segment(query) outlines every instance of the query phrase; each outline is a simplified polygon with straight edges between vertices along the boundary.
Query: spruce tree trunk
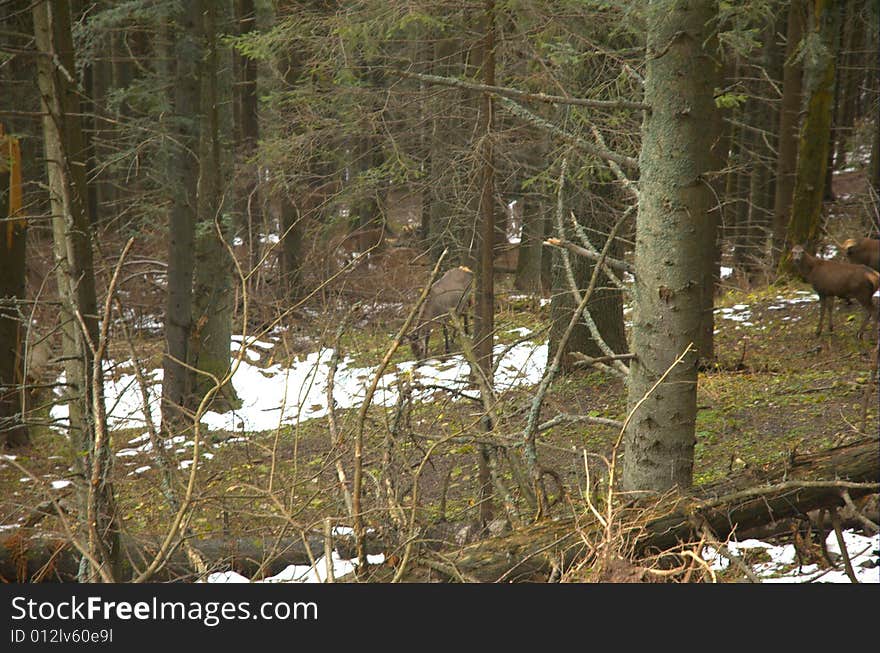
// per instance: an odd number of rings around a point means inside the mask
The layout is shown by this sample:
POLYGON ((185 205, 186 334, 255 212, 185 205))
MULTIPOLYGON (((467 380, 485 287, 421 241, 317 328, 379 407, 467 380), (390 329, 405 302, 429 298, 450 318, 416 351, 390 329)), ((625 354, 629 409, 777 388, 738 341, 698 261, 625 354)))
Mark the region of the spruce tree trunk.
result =
MULTIPOLYGON (((751 244, 749 240, 750 230, 750 199, 749 195, 751 182, 752 152, 754 144, 754 132, 746 127, 739 127, 734 149, 736 153, 735 161, 736 169, 733 188, 735 204, 733 213, 734 233, 734 267, 744 275, 748 275, 748 264, 751 253, 751 244)), ((750 114, 749 108, 754 104, 754 99, 750 99, 743 110, 739 112, 739 119, 746 125, 750 114)))
MULTIPOLYGON (((474 352, 481 372, 489 387, 493 387, 494 298, 494 270, 495 219, 494 200, 495 185, 494 168, 495 164, 493 143, 494 135, 494 104, 492 96, 487 92, 481 95, 480 122, 477 132, 481 138, 478 151, 480 171, 479 226, 477 241, 479 245, 479 269, 476 278, 477 285, 474 333, 474 352)), ((482 50, 483 84, 495 85, 495 0, 485 0, 484 27, 484 42, 482 50)), ((492 518, 491 489, 489 471, 489 450, 481 444, 478 460, 480 522, 486 524, 492 518)), ((487 414, 484 418, 485 430, 490 431, 493 427, 487 414)))
POLYGON ((517 201, 523 203, 521 240, 518 249, 517 267, 514 286, 518 291, 535 296, 542 294, 541 273, 545 221, 544 207, 536 201, 528 203, 525 198, 521 198, 517 201))
POLYGON ((798 139, 803 71, 800 61, 795 61, 794 58, 802 37, 806 8, 801 0, 793 0, 789 9, 787 24, 787 40, 783 73, 782 99, 779 120, 776 178, 773 213, 773 243, 772 247, 774 267, 777 266, 783 253, 786 249, 786 236, 791 211, 798 151, 798 139))
POLYGON ((169 227, 167 294, 165 317, 166 355, 163 362, 162 411, 163 428, 169 436, 186 427, 185 410, 191 403, 192 377, 185 364, 190 360, 189 347, 191 332, 195 237, 199 175, 198 155, 200 144, 201 73, 200 66, 203 56, 202 1, 194 0, 186 4, 176 17, 176 31, 175 57, 177 63, 174 104, 174 151, 169 189, 172 199, 169 227))
POLYGON ((24 337, 26 333, 20 302, 25 296, 26 247, 27 223, 20 211, 22 186, 20 149, 18 139, 5 134, 4 124, 0 121, 0 220, 0 287, 0 452, 6 446, 13 447, 27 445, 31 441, 25 419, 26 407, 24 399, 24 337))
MULTIPOLYGON (((431 126, 429 175, 432 183, 426 193, 428 205, 428 229, 424 234, 432 263, 436 261, 445 248, 449 248, 448 260, 466 264, 464 252, 468 249, 465 240, 460 238, 459 221, 456 216, 452 199, 452 191, 454 187, 454 171, 449 164, 451 140, 455 138, 452 119, 451 98, 459 99, 459 91, 451 90, 437 96, 437 100, 431 117, 431 126)), ((450 62, 460 50, 461 43, 451 38, 440 38, 434 43, 433 73, 440 75, 461 74, 450 62)))
POLYGON ((633 330, 631 345, 636 357, 629 366, 628 407, 632 415, 625 433, 623 489, 663 491, 675 486, 686 488, 691 485, 695 439, 697 372, 698 357, 694 345, 699 342, 703 293, 701 281, 705 270, 706 242, 710 239, 712 195, 704 180, 712 167, 713 124, 717 50, 711 27, 717 6, 710 0, 654 0, 648 8, 647 65, 645 100, 652 110, 645 113, 640 168, 640 197, 636 239, 633 330))
MULTIPOLYGON (((833 109, 836 57, 839 33, 839 13, 835 0, 816 0, 811 21, 812 30, 821 40, 824 47, 822 55, 808 61, 804 73, 804 92, 806 96, 806 111, 799 138, 799 146, 791 218, 788 227, 788 243, 801 244, 810 252, 814 251, 819 238, 822 214, 822 203, 825 191, 827 166, 833 109)), ((784 263, 789 256, 783 256, 784 263)))
MULTIPOLYGON (((871 180, 876 196, 880 196, 880 38, 873 45, 874 73, 868 87, 873 89, 874 106, 871 112, 875 122, 874 136, 872 146, 870 173, 871 180)), ((880 210, 875 210, 874 219, 874 233, 880 232, 880 210)), ((866 29, 866 34, 872 31, 866 29)), ((880 13, 879 8, 876 13, 880 13)))
MULTIPOLYGON (((201 112, 205 117, 200 159, 201 183, 198 201, 198 221, 195 240, 195 276, 194 280, 192 330, 189 356, 191 365, 208 376, 196 373, 194 388, 194 402, 198 402, 215 384, 214 378, 222 379, 230 370, 230 343, 232 331, 233 296, 233 262, 224 241, 231 244, 233 227, 225 217, 221 200, 225 193, 219 182, 229 177, 220 134, 220 107, 228 109, 231 104, 220 97, 218 86, 217 5, 209 2, 205 15, 206 57, 201 112)), ((231 382, 224 386, 211 406, 215 411, 222 412, 242 405, 231 382)))
MULTIPOLYGON (((749 231, 750 255, 747 261, 750 284, 755 282, 755 273, 762 268, 766 260, 768 243, 771 239, 775 165, 773 157, 776 146, 773 136, 774 121, 772 108, 765 105, 763 100, 756 100, 749 123, 758 130, 751 139, 752 153, 751 175, 749 195, 749 231)), ((760 57, 760 67, 766 75, 773 75, 774 71, 776 22, 771 18, 763 28, 763 44, 760 57)), ((755 76, 761 81, 755 82, 755 97, 759 98, 763 96, 772 97, 773 91, 772 85, 762 79, 760 72, 756 70, 755 76)))
POLYGON ((101 379, 94 379, 94 347, 98 347, 97 305, 91 244, 90 220, 87 214, 86 158, 77 95, 65 71, 75 71, 69 4, 66 0, 35 2, 32 7, 36 45, 40 55, 37 60, 37 79, 42 99, 44 144, 52 218, 56 272, 61 308, 61 331, 66 380, 65 396, 69 409, 69 434, 77 475, 81 480, 77 485, 82 535, 91 558, 101 569, 83 559, 80 569, 80 581, 118 579, 121 551, 114 495, 108 479, 112 458, 107 437, 97 446, 96 433, 106 433, 106 424, 95 408, 104 402, 101 379))
POLYGON ((856 97, 859 93, 858 82, 861 77, 857 68, 860 60, 859 54, 854 50, 862 45, 865 26, 860 18, 861 3, 851 0, 845 0, 845 12, 838 74, 839 84, 837 132, 835 140, 834 168, 840 170, 845 169, 847 162, 847 148, 851 140, 858 101, 856 97))
MULTIPOLYGON (((234 51, 233 56, 234 79, 233 90, 233 120, 239 165, 237 171, 239 178, 236 188, 236 232, 243 240, 248 253, 247 270, 252 270, 260 261, 262 254, 260 235, 265 228, 259 187, 259 164, 253 161, 258 146, 259 134, 257 79, 258 72, 257 61, 234 51)), ((234 0, 234 13, 238 33, 243 36, 250 34, 256 29, 256 13, 254 0, 234 0)), ((252 276, 252 287, 257 287, 262 276, 258 273, 252 276)))
MULTIPOLYGON (((731 144, 734 128, 723 120, 729 112, 718 108, 714 115, 712 130, 716 137, 712 146, 713 172, 711 183, 714 190, 713 195, 712 207, 708 214, 709 226, 706 235, 705 249, 710 255, 705 257, 702 284, 701 316, 700 339, 698 345, 700 367, 709 368, 715 361, 714 324, 714 301, 720 281, 721 241, 721 227, 724 223, 726 194, 725 187, 733 173, 722 173, 729 165, 731 144)), ((722 87, 726 87, 731 74, 729 64, 722 67, 722 87)))

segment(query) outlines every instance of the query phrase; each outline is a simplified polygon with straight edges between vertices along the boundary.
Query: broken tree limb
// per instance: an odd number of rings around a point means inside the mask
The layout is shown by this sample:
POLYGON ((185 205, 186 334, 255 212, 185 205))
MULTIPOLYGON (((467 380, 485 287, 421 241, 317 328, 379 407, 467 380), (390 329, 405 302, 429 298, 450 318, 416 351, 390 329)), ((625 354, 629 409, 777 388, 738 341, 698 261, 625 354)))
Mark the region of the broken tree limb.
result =
MULTIPOLYGON (((248 577, 258 574, 270 576, 278 573, 290 565, 307 565, 312 563, 308 548, 320 554, 326 545, 323 533, 312 533, 304 539, 297 537, 285 539, 255 537, 190 539, 189 544, 204 558, 209 571, 234 571, 248 577)), ((76 582, 80 555, 74 546, 64 538, 56 538, 44 533, 35 533, 28 529, 19 529, 0 539, 0 582, 76 582)), ((162 537, 156 535, 146 539, 123 538, 125 578, 134 577, 154 558, 162 537)), ((175 545, 166 563, 153 579, 158 582, 179 581, 193 581, 197 579, 187 554, 180 545, 175 545)), ((337 536, 333 543, 340 556, 347 559, 355 556, 353 538, 349 536, 337 536)), ((377 538, 367 538, 367 553, 382 553, 383 545, 377 538)))
POLYGON ((416 79, 429 83, 444 86, 460 88, 475 91, 492 93, 500 96, 513 97, 518 99, 565 105, 570 105, 612 110, 617 109, 627 109, 639 111, 649 110, 650 106, 644 103, 624 100, 602 100, 552 95, 539 92, 528 92, 513 88, 494 85, 479 84, 456 78, 445 77, 402 70, 388 69, 388 73, 402 77, 416 79))
MULTIPOLYGON (((565 249, 579 256, 585 257, 595 261, 599 259, 600 255, 569 241, 562 240, 554 237, 546 239, 543 243, 546 245, 565 249)), ((604 258, 603 264, 616 271, 622 273, 626 272, 634 275, 634 267, 627 262, 607 257, 604 258)))
MULTIPOLYGON (((790 460, 759 473, 749 470, 714 484, 695 489, 696 495, 671 494, 652 500, 643 500, 619 509, 620 528, 625 530, 629 547, 637 554, 667 550, 681 543, 698 539, 704 525, 720 538, 794 515, 804 514, 817 508, 843 505, 841 491, 845 488, 853 499, 879 491, 878 472, 880 465, 880 438, 867 440, 790 460)), ((545 580, 555 566, 565 571, 594 548, 592 542, 600 543, 604 527, 585 511, 582 516, 551 521, 545 520, 505 536, 482 541, 444 554, 444 563, 454 567, 456 575, 449 579, 465 578, 486 582, 501 582, 545 580)))

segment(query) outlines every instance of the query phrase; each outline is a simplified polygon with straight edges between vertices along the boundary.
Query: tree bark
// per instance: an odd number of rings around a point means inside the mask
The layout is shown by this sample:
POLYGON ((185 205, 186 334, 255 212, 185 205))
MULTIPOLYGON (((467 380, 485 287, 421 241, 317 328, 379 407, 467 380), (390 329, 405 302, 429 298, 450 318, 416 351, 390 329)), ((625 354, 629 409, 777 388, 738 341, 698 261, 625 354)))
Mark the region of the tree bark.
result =
MULTIPOLYGON (((249 270, 258 264, 262 255, 260 239, 260 232, 264 230, 262 205, 259 190, 260 171, 258 163, 254 161, 257 151, 259 136, 258 97, 257 93, 258 73, 257 61, 236 51, 232 53, 236 80, 233 85, 233 115, 239 160, 242 162, 237 171, 241 178, 236 188, 236 197, 238 223, 236 230, 247 248, 249 270)), ((254 0, 234 0, 234 10, 239 35, 245 36, 255 31, 257 26, 254 0)), ((251 278, 257 280, 261 278, 259 274, 251 278)))
MULTIPOLYGON (((38 51, 37 80, 42 100, 44 145, 50 194, 57 282, 61 299, 62 341, 66 380, 65 393, 69 409, 69 430, 72 449, 75 453, 74 464, 78 477, 90 481, 78 483, 81 525, 87 534, 90 557, 101 567, 101 578, 114 577, 120 565, 119 533, 113 491, 107 479, 112 458, 107 437, 97 446, 97 433, 107 430, 95 408, 102 403, 101 380, 94 378, 94 349, 99 345, 96 296, 89 219, 87 214, 86 153, 83 142, 79 105, 70 76, 75 70, 69 3, 65 0, 49 2, 42 0, 32 5, 35 39, 38 51), (93 474, 93 468, 101 472, 97 479, 93 474)), ((80 568, 81 580, 98 580, 99 569, 84 563, 80 568)))
MULTIPOLYGON (((489 388, 493 387, 494 303, 495 190, 494 129, 494 104, 492 95, 484 92, 481 97, 480 122, 477 133, 480 134, 479 157, 481 188, 479 203, 480 228, 478 233, 479 255, 479 270, 477 276, 476 308, 474 331, 474 350, 480 370, 489 388)), ((495 0, 484 0, 484 42, 482 50, 483 82, 488 85, 495 85, 495 0)), ((481 523, 487 523, 492 517, 491 492, 488 459, 490 452, 482 445, 478 456, 479 470, 479 501, 481 523)), ((487 415, 483 417, 485 430, 490 432, 493 428, 487 415)))
MULTIPOLYGON (((201 189, 198 199, 198 225, 196 229, 192 329, 189 357, 191 365, 208 376, 197 373, 194 384, 195 401, 199 400, 216 384, 215 379, 223 379, 230 369, 230 343, 232 331, 233 297, 233 263, 230 252, 224 242, 231 244, 233 227, 224 217, 224 206, 220 199, 226 195, 219 181, 229 178, 226 155, 220 135, 221 107, 228 109, 230 103, 220 101, 218 78, 217 5, 209 2, 205 16, 204 30, 206 38, 207 56, 204 68, 201 112, 205 117, 200 151, 201 189)), ((217 413, 240 407, 241 403, 231 382, 222 387, 211 406, 217 413)))
MULTIPOLYGON (((825 188, 833 105, 839 17, 835 0, 816 0, 812 20, 812 30, 821 40, 824 50, 804 71, 804 91, 806 95, 806 112, 800 134, 795 183, 791 216, 788 227, 788 243, 803 245, 808 251, 813 252, 818 241, 822 215, 822 204, 825 188)), ((784 255, 783 264, 789 258, 784 255)))
POLYGON ((175 49, 177 64, 175 84, 174 112, 175 150, 169 189, 172 196, 172 205, 169 222, 169 237, 167 291, 165 318, 166 354, 163 362, 162 409, 163 430, 171 435, 186 427, 186 410, 191 402, 192 376, 186 365, 190 359, 189 348, 192 325, 192 299, 194 267, 195 230, 198 207, 199 166, 201 89, 202 77, 200 67, 203 57, 202 0, 192 0, 176 17, 177 31, 175 49))
POLYGON ((522 221, 521 241, 518 248, 517 266, 514 286, 518 291, 535 296, 541 295, 543 291, 541 277, 543 250, 544 230, 546 222, 545 207, 535 196, 534 201, 530 203, 524 198, 517 199, 524 204, 521 211, 522 221))
POLYGON ((774 266, 777 266, 786 248, 786 235, 791 211, 798 152, 798 138, 803 70, 800 61, 794 61, 802 36, 806 9, 801 0, 793 0, 789 9, 787 27, 787 40, 783 73, 783 92, 780 110, 778 136, 779 140, 776 175, 776 182, 773 213, 773 246, 774 266))
MULTIPOLYGON (((309 534, 304 538, 279 539, 275 538, 220 538, 190 539, 189 544, 202 556, 210 570, 223 571, 231 570, 250 578, 271 576, 281 572, 289 565, 311 565, 310 554, 317 558, 323 550, 323 535, 309 534)), ((79 554, 73 546, 62 538, 21 530, 0 538, 0 582, 76 582, 79 554)), ((136 539, 124 537, 125 565, 119 580, 131 579, 139 575, 132 563, 143 569, 153 559, 163 539, 164 535, 150 535, 136 539)), ((151 579, 155 582, 194 581, 197 577, 183 548, 177 546, 164 567, 151 579)), ((354 557, 352 538, 346 536, 334 540, 335 549, 341 557, 349 559, 354 557)), ((383 544, 373 536, 367 540, 367 554, 377 554, 383 552, 383 544)))
POLYGON ((704 246, 710 241, 712 196, 705 180, 712 167, 711 147, 715 139, 710 128, 716 110, 714 100, 716 43, 710 28, 716 5, 709 0, 686 2, 679 0, 657 0, 648 8, 647 74, 645 82, 645 100, 653 109, 645 115, 640 163, 640 196, 636 238, 634 312, 631 346, 636 357, 629 366, 628 405, 631 416, 625 435, 624 488, 628 490, 663 490, 673 487, 688 488, 692 482, 698 356, 694 346, 700 341, 703 294, 704 257, 712 255, 704 246))
POLYGON ((20 150, 18 139, 5 134, 4 124, 0 122, 0 219, 0 277, 0 451, 6 446, 22 446, 31 442, 25 418, 26 411, 24 385, 24 336, 26 332, 19 302, 25 298, 26 247, 27 221, 21 213, 22 205, 22 179, 20 150))

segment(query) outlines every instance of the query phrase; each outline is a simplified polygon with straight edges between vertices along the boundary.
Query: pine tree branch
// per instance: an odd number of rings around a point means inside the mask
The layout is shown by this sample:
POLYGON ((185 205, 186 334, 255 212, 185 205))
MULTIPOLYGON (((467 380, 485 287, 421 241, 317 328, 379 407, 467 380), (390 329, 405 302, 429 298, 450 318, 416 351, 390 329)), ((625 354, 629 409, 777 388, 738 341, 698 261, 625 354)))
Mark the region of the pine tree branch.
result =
POLYGON ((416 79, 433 84, 452 87, 461 88, 468 90, 493 93, 499 96, 548 103, 606 109, 650 110, 650 106, 644 103, 622 100, 600 100, 551 95, 543 93, 533 93, 508 87, 475 83, 455 78, 391 69, 389 73, 402 77, 416 79))

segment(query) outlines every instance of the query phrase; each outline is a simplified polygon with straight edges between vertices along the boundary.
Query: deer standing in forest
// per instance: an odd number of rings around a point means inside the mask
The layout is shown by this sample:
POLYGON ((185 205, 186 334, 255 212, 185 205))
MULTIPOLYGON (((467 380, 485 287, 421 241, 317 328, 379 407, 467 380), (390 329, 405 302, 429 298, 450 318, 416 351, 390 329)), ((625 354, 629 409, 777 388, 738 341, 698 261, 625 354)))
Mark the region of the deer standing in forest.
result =
POLYGON ((447 322, 451 313, 463 316, 465 331, 468 327, 466 310, 473 283, 473 272, 467 267, 461 266, 449 270, 433 284, 425 301, 423 309, 416 326, 408 336, 413 353, 418 360, 424 358, 428 352, 430 335, 433 325, 440 324, 444 333, 445 354, 450 352, 447 322))

